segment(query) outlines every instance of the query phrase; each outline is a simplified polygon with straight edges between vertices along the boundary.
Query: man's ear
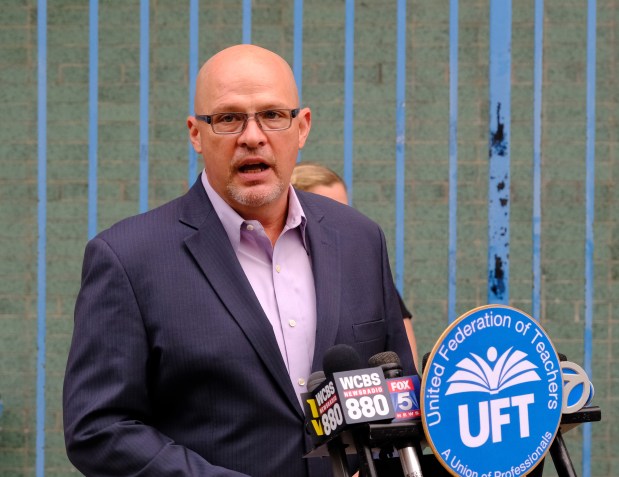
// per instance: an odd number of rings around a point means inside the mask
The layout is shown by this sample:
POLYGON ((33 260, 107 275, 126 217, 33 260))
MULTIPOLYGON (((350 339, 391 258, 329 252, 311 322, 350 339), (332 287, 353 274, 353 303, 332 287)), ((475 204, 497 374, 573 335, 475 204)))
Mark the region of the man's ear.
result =
POLYGON ((309 134, 311 127, 311 112, 309 108, 301 109, 297 118, 299 122, 298 128, 299 132, 299 149, 303 148, 309 134))
POLYGON ((202 152, 201 146, 200 133, 198 126, 198 122, 196 118, 190 115, 187 119, 187 124, 189 131, 189 139, 196 153, 199 154, 202 152))

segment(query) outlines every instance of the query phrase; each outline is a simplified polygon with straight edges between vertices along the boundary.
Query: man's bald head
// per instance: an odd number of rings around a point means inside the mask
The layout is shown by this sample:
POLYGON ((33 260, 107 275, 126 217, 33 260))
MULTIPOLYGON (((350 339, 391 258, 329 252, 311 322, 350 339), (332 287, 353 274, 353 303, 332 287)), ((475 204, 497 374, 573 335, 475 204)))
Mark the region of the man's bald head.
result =
POLYGON ((281 57, 273 52, 255 45, 241 44, 224 49, 213 56, 201 68, 197 77, 194 107, 197 114, 209 114, 220 110, 224 103, 230 99, 228 96, 230 91, 238 92, 238 85, 255 89, 262 88, 271 84, 280 91, 282 101, 287 103, 287 107, 298 107, 298 92, 292 70, 286 61, 281 57))

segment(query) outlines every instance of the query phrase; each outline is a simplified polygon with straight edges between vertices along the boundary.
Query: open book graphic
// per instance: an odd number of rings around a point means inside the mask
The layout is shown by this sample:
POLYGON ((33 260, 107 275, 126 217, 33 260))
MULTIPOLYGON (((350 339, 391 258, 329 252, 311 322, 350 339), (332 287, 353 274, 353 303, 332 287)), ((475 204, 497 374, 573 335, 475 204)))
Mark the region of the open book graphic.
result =
POLYGON ((488 361, 473 353, 469 355, 474 359, 466 358, 455 365, 459 368, 448 380, 450 384, 445 395, 469 392, 485 392, 491 394, 496 394, 509 387, 519 384, 542 380, 535 370, 538 367, 526 358, 527 354, 518 350, 512 351, 513 347, 508 348, 497 360, 497 349, 491 346, 487 352, 488 361))

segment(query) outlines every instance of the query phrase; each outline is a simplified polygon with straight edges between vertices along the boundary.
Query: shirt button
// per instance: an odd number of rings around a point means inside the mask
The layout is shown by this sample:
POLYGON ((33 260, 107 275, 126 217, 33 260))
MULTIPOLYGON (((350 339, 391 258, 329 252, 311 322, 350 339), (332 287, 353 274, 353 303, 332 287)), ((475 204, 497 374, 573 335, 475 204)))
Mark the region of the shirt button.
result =
POLYGON ((301 378, 298 379, 298 384, 301 386, 305 386, 306 382, 305 383, 305 379, 301 378))
POLYGON ((289 321, 289 326, 291 327, 295 327, 297 323, 296 322, 296 321, 292 319, 290 320, 289 321))
POLYGON ((279 264, 275 266, 275 269, 277 273, 280 273, 281 269, 281 267, 279 264))
POLYGON ((248 224, 246 228, 248 231, 252 231, 254 230, 254 226, 250 224, 248 224))

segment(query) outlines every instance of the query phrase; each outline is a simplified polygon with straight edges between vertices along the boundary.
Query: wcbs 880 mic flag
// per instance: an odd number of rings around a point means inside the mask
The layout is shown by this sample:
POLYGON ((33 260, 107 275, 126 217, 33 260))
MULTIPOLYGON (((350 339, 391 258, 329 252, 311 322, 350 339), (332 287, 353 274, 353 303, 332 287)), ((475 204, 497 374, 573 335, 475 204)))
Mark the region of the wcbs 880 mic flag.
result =
MULTIPOLYGON (((326 378, 312 393, 315 401, 315 405, 320 421, 322 435, 316 436, 323 440, 339 433, 350 426, 361 423, 389 420, 396 416, 381 367, 366 368, 360 369, 363 365, 354 348, 346 345, 336 345, 327 351, 323 362, 326 378)), ((316 420, 317 416, 312 415, 312 419, 316 420)))

